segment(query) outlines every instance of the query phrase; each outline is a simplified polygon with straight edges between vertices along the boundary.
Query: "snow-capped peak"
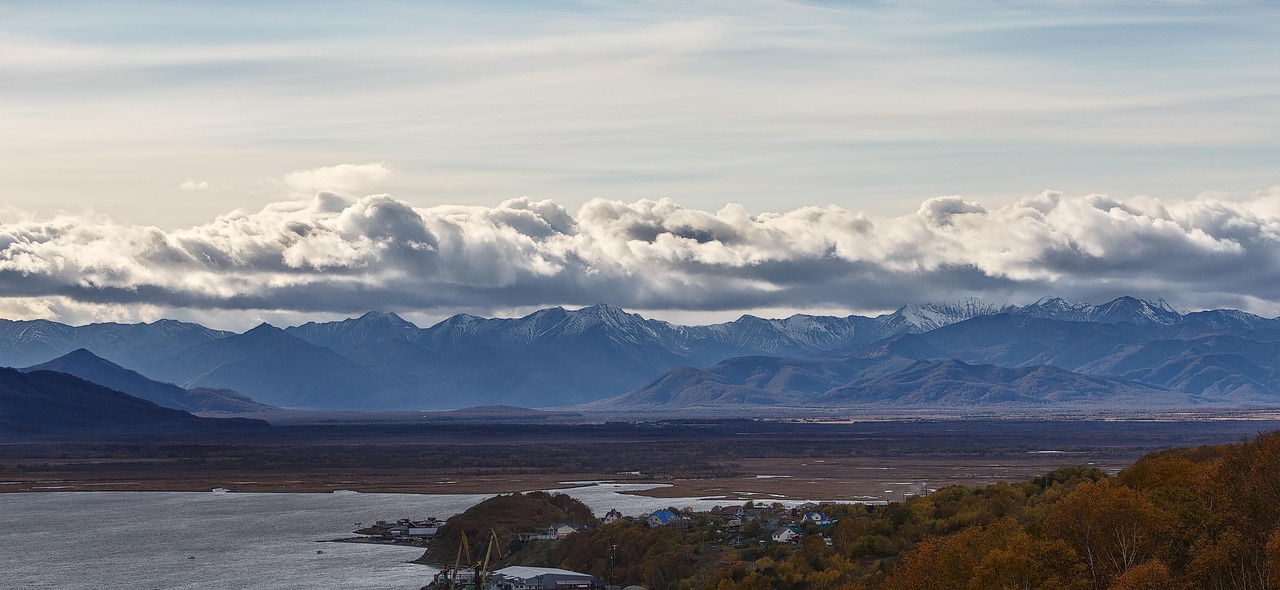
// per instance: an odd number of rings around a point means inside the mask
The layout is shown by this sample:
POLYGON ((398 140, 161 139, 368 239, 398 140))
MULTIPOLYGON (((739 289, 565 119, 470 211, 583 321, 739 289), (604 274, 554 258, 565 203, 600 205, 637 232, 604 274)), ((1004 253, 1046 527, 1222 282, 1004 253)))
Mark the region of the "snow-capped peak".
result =
POLYGON ((1100 305, 1070 302, 1057 298, 1046 298, 1024 307, 1010 308, 1010 312, 1022 315, 1068 321, 1082 321, 1108 323, 1121 323, 1126 322, 1141 325, 1172 325, 1182 320, 1182 315, 1162 299, 1150 301, 1124 296, 1100 305))
POLYGON ((887 317, 891 321, 905 323, 911 332, 925 332, 980 316, 995 314, 1001 312, 998 306, 976 298, 971 298, 949 303, 933 303, 905 305, 887 317))

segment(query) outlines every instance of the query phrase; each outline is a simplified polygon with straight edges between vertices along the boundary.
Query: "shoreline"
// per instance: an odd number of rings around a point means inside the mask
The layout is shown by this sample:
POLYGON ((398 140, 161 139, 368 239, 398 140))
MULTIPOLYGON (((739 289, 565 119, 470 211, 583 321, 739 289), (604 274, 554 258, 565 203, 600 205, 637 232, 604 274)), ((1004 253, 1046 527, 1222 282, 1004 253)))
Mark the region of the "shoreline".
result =
POLYGON ((382 545, 425 549, 430 545, 429 540, 424 538, 419 542, 397 542, 392 539, 385 539, 378 537, 361 536, 359 537, 345 537, 341 538, 316 540, 316 542, 323 543, 344 543, 359 544, 382 545))

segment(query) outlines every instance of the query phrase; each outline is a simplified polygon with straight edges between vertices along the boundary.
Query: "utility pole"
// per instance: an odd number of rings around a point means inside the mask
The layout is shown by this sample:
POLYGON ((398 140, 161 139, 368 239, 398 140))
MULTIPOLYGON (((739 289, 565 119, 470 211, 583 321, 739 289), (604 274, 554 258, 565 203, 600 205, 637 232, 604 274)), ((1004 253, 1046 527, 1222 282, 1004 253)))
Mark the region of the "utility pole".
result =
POLYGON ((614 587, 614 572, 616 561, 616 553, 618 545, 615 543, 610 545, 610 556, 609 577, 609 581, 608 583, 610 587, 614 587))

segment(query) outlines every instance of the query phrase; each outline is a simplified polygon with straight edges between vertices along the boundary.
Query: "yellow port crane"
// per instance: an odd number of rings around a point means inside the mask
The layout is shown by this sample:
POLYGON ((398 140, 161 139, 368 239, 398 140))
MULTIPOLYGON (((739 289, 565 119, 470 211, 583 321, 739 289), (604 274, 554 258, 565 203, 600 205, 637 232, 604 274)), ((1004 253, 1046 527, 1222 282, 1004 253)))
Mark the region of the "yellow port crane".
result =
POLYGON ((430 584, 423 588, 433 590, 485 590, 493 575, 488 569, 495 547, 501 553, 501 548, 495 531, 490 529, 490 537, 488 545, 482 558, 472 562, 470 545, 466 533, 460 533, 461 537, 454 565, 436 574, 430 584), (463 571, 470 571, 472 575, 470 580, 462 580, 463 571))

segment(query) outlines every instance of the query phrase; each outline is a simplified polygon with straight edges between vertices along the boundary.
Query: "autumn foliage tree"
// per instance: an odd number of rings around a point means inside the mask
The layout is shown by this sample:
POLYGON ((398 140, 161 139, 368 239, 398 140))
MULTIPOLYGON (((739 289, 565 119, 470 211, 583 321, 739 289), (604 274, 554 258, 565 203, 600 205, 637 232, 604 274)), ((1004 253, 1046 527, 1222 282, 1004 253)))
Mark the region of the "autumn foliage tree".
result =
POLYGON ((1054 505, 1044 525, 1050 536, 1064 540, 1076 553, 1088 572, 1094 589, 1107 589, 1113 580, 1126 572, 1159 556, 1167 547, 1177 520, 1140 492, 1109 480, 1081 484, 1054 505))
POLYGON ((1058 590, 1084 589, 1080 582, 1081 566, 1072 549, 1060 540, 1036 539, 1027 534, 1021 525, 1011 518, 1005 518, 983 527, 972 527, 951 535, 930 537, 921 542, 913 551, 906 555, 886 585, 886 590, 921 590, 941 588, 984 590, 1035 588, 1058 590))

